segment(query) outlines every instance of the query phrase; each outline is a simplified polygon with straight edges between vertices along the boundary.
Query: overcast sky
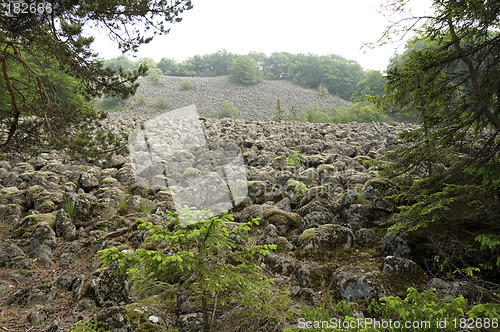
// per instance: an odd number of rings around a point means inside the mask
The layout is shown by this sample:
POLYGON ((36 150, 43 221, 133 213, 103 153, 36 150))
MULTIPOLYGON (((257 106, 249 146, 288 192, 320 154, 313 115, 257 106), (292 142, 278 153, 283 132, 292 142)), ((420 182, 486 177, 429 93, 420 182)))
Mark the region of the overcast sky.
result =
MULTIPOLYGON (((361 48, 362 44, 378 41, 389 21, 377 11, 382 0, 210 0, 192 0, 194 8, 184 13, 182 22, 172 25, 171 32, 165 36, 157 36, 150 44, 141 46, 136 56, 153 58, 157 63, 162 57, 172 58, 182 61, 197 54, 201 55, 216 52, 223 49, 233 53, 246 54, 252 51, 269 54, 273 52, 310 53, 321 55, 335 54, 358 61, 364 69, 385 70, 389 60, 398 46, 402 49, 401 43, 390 44, 376 49, 361 48)), ((112 58, 121 54, 116 45, 111 43, 104 37, 98 37, 93 47, 105 58, 112 58)), ((413 0, 411 13, 415 15, 430 11, 430 0, 413 0)))

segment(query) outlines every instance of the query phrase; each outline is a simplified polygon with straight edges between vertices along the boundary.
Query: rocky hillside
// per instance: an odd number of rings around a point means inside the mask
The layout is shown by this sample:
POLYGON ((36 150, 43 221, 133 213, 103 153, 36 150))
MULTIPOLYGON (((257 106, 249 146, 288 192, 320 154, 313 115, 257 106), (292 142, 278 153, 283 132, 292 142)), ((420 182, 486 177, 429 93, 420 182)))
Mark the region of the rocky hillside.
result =
POLYGON ((265 81, 259 84, 248 87, 239 86, 230 83, 227 76, 213 77, 194 77, 188 78, 180 77, 160 76, 154 85, 148 77, 140 80, 141 85, 135 96, 128 100, 119 109, 126 114, 135 114, 140 113, 153 116, 159 112, 167 110, 171 110, 185 106, 195 104, 201 116, 206 117, 215 117, 220 109, 222 101, 226 100, 234 103, 235 107, 240 111, 240 118, 254 120, 268 120, 272 118, 275 112, 278 97, 284 110, 290 110, 293 106, 299 114, 305 113, 311 104, 329 109, 333 106, 347 106, 348 102, 336 96, 323 96, 316 91, 299 87, 288 81, 265 81), (186 86, 183 90, 183 82, 187 82, 186 86))
MULTIPOLYGON (((364 301, 365 297, 376 298, 389 295, 400 295, 407 285, 427 282, 426 274, 411 260, 411 251, 403 238, 386 235, 394 208, 385 196, 398 192, 398 185, 380 176, 370 161, 376 160, 399 144, 397 133, 410 128, 409 124, 387 123, 357 124, 319 124, 220 119, 207 119, 202 122, 207 142, 224 141, 237 145, 242 152, 246 168, 248 195, 232 212, 237 222, 261 217, 261 224, 251 236, 257 244, 278 244, 278 250, 268 255, 265 261, 263 273, 275 280, 276 287, 290 292, 294 305, 290 310, 297 311, 302 302, 317 306, 327 291, 337 300, 364 301), (304 159, 294 166, 287 160, 296 150, 304 159)), ((123 279, 110 275, 109 269, 101 269, 97 251, 105 248, 136 249, 146 236, 146 232, 137 230, 136 218, 140 217, 153 223, 163 223, 166 209, 172 209, 172 196, 168 187, 147 188, 135 183, 133 167, 128 156, 116 155, 109 159, 91 163, 79 163, 57 152, 47 152, 35 158, 14 162, 0 161, 0 323, 5 331, 69 331, 77 321, 91 318, 94 314, 113 331, 136 331, 147 325, 159 331, 176 328, 181 331, 200 331, 201 314, 185 295, 167 303, 157 298, 146 303, 132 294, 123 279)), ((142 120, 117 115, 115 119, 103 120, 102 125, 118 130, 129 130, 140 125, 142 120)), ((179 173, 181 179, 191 170, 207 171, 193 158, 179 173)), ((220 330, 237 330, 238 323, 220 320, 220 330)), ((265 325, 257 330, 279 331, 282 326, 265 325)), ((194 94, 202 89, 204 79, 195 80, 194 94)), ((287 321, 285 325, 296 326, 297 321, 287 321)))

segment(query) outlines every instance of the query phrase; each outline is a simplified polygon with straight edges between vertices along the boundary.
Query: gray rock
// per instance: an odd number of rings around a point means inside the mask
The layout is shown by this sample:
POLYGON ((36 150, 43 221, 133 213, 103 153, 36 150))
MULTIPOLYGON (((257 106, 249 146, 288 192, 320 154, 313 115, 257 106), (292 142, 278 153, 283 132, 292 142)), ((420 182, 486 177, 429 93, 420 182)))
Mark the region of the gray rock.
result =
POLYGON ((386 256, 383 261, 381 271, 384 273, 394 275, 400 277, 406 281, 411 282, 421 282, 427 280, 427 276, 420 266, 411 260, 410 259, 392 256, 386 256))
POLYGON ((118 172, 116 177, 119 182, 128 187, 128 186, 132 185, 135 181, 135 174, 132 167, 130 163, 127 163, 123 165, 118 172))
POLYGON ((312 265, 311 265, 307 263, 302 263, 302 262, 296 264, 295 277, 298 283, 303 286, 310 285, 312 280, 312 269, 313 271, 312 265))
POLYGON ((48 322, 52 321, 54 316, 54 311, 51 306, 45 306, 37 305, 34 311, 33 311, 28 315, 27 319, 30 324, 34 326, 39 326, 48 322))
POLYGON ((394 256, 403 258, 407 258, 411 259, 411 250, 406 240, 397 235, 387 235, 383 238, 382 245, 382 250, 385 256, 394 256))
POLYGON ((363 272, 358 269, 339 269, 333 273, 330 283, 330 288, 338 291, 343 300, 351 301, 362 298, 373 298, 377 299, 386 295, 389 294, 386 283, 380 273, 375 271, 365 273, 359 276, 363 272))
POLYGON ((279 252, 287 252, 292 250, 293 248, 292 242, 291 244, 286 237, 278 236, 276 239, 276 246, 277 246, 276 250, 279 252))
POLYGON ((44 244, 39 244, 37 245, 31 249, 31 253, 34 258, 39 265, 46 269, 53 269, 54 267, 52 260, 53 257, 51 248, 48 245, 44 244))
POLYGON ((302 232, 310 228, 315 228, 322 225, 327 224, 333 224, 336 220, 335 216, 327 210, 322 212, 318 211, 313 211, 304 216, 300 221, 299 228, 302 232))
POLYGON ((72 216, 73 222, 76 227, 85 227, 89 225, 93 222, 95 217, 98 216, 100 209, 99 203, 98 202, 94 195, 84 193, 80 193, 76 198, 74 212, 72 216))
POLYGON ((55 223, 55 232, 57 236, 62 238, 67 241, 71 241, 77 238, 78 234, 75 226, 71 220, 71 217, 62 209, 57 211, 55 223))
POLYGON ((106 168, 113 168, 120 169, 123 165, 129 161, 129 158, 125 157, 125 156, 113 154, 105 163, 104 166, 106 168))
POLYGON ((12 265, 15 261, 26 257, 25 252, 16 245, 9 241, 10 240, 0 239, 0 267, 4 267, 12 265))
POLYGON ((370 221, 378 217, 374 213, 373 206, 370 204, 351 204, 351 205, 344 207, 342 213, 347 223, 352 225, 357 224, 363 227, 370 227, 370 221))
POLYGON ((46 245, 51 248, 56 248, 57 244, 56 240, 56 236, 54 231, 47 222, 42 221, 38 223, 35 227, 33 231, 32 236, 30 247, 32 248, 36 248, 41 245, 46 245))
POLYGON ((91 280, 90 285, 95 297, 96 303, 100 306, 108 307, 115 305, 123 305, 130 302, 129 288, 128 285, 123 277, 119 275, 111 276, 112 270, 107 270, 105 271, 99 271, 93 274, 91 280))
POLYGON ((310 305, 315 307, 321 305, 321 301, 320 297, 313 289, 309 288, 305 287, 307 288, 301 288, 298 293, 298 297, 299 297, 304 300, 304 301, 310 305))
POLYGON ((355 231, 354 236, 355 234, 355 243, 363 247, 366 246, 372 242, 376 236, 376 234, 375 230, 367 228, 362 228, 360 229, 355 231))
POLYGON ((8 305, 21 306, 47 305, 53 301, 57 293, 56 288, 52 285, 39 285, 37 286, 30 286, 19 290, 14 293, 8 297, 6 302, 8 305))
POLYGON ((6 224, 13 224, 19 221, 20 217, 22 216, 23 210, 22 206, 18 204, 8 204, 4 205, 0 205, 0 220, 1 220, 6 224))
POLYGON ((90 192, 90 191, 99 187, 99 179, 94 175, 90 173, 82 172, 79 179, 79 186, 85 190, 85 192, 90 192))
POLYGON ((272 224, 270 224, 266 226, 257 240, 257 244, 259 245, 272 244, 276 244, 278 236, 278 230, 276 226, 272 224))
POLYGON ((301 217, 300 215, 292 212, 288 212, 274 208, 271 208, 264 211, 263 215, 263 219, 267 222, 276 226, 278 231, 278 235, 283 236, 290 230, 298 227, 301 217))
POLYGON ((290 276, 295 270, 296 265, 296 261, 293 257, 285 255, 281 255, 270 252, 266 257, 265 260, 266 265, 268 266, 270 270, 279 275, 285 275, 290 276))
POLYGON ((299 243, 302 250, 311 251, 320 249, 324 250, 345 249, 351 248, 353 241, 353 234, 351 230, 343 226, 330 224, 326 224, 318 227, 305 230, 299 237, 299 243))
MULTIPOLYGON (((240 221, 243 222, 250 222, 252 219, 257 218, 262 219, 264 212, 265 206, 255 204, 253 205, 248 206, 241 211, 240 216, 240 221)), ((262 222, 259 221, 259 222, 262 226, 262 222)))

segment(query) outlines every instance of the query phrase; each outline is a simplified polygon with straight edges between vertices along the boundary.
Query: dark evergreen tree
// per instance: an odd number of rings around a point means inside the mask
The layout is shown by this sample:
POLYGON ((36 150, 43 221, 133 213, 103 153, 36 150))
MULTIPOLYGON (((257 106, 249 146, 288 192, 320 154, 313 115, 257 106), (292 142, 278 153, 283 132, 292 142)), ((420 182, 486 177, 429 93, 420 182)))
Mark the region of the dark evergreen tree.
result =
POLYGON ((24 12, 15 9, 14 2, 4 2, 0 15, 0 146, 4 149, 19 146, 23 143, 33 142, 64 146, 66 137, 82 122, 95 114, 91 106, 74 100, 62 91, 69 88, 88 99, 103 94, 118 96, 126 98, 135 92, 137 85, 136 81, 139 76, 145 74, 147 68, 143 65, 132 71, 128 70, 107 68, 92 47, 94 37, 86 37, 83 33, 84 26, 95 26, 106 31, 111 38, 116 41, 122 51, 136 51, 140 45, 151 41, 155 34, 163 34, 168 32, 167 24, 180 21, 179 15, 193 6, 189 0, 163 1, 138 1, 47 1, 29 4, 35 10, 24 12), (63 80, 63 84, 55 84, 63 80))

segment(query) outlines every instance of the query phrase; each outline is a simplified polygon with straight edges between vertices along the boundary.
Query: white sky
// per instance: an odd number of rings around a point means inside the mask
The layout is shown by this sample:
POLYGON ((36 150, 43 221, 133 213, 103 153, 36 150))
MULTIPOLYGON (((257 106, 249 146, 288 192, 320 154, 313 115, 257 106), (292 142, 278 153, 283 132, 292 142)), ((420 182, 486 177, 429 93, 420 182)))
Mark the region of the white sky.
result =
MULTIPOLYGON (((193 0, 194 8, 182 14, 183 21, 173 25, 170 34, 163 36, 156 36, 150 44, 142 45, 135 56, 153 58, 157 63, 162 57, 172 58, 181 61, 198 54, 202 55, 216 52, 223 49, 233 53, 246 54, 252 51, 269 54, 273 52, 310 53, 321 55, 334 54, 358 61, 364 69, 376 69, 382 71, 386 69, 389 59, 395 52, 397 46, 401 52, 403 43, 390 44, 376 49, 361 48, 362 44, 378 41, 389 21, 377 11, 382 0, 293 0, 193 0)), ((111 44, 106 37, 101 36, 96 39, 94 46, 102 58, 112 58, 121 55, 116 44, 111 44)), ((415 0, 411 2, 412 14, 416 15, 430 11, 430 0, 415 0)))

